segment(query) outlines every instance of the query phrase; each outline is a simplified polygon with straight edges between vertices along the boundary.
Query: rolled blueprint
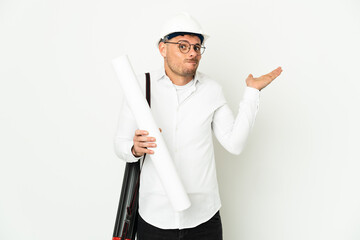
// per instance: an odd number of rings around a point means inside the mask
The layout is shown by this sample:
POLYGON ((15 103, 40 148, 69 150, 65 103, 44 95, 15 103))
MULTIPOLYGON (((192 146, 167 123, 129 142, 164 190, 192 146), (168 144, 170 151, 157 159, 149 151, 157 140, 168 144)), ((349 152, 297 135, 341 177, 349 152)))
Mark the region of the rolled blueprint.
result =
POLYGON ((175 211, 182 211, 190 207, 191 204, 184 187, 177 173, 175 166, 166 146, 165 142, 151 113, 150 109, 142 92, 139 84, 136 78, 131 65, 126 54, 122 56, 112 60, 113 66, 120 81, 123 92, 139 128, 149 131, 149 135, 156 138, 157 147, 153 154, 149 155, 154 165, 164 189, 175 211))

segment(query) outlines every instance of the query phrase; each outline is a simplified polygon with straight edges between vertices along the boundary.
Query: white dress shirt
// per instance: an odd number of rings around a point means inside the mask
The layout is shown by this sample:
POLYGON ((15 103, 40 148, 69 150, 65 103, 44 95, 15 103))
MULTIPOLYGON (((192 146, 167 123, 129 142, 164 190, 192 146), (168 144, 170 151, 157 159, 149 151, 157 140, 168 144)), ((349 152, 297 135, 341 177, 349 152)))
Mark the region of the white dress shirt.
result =
MULTIPOLYGON (((150 74, 151 80, 151 110, 158 127, 162 129, 162 135, 173 160, 179 176, 191 201, 191 207, 181 212, 174 211, 165 192, 149 155, 146 156, 140 177, 139 204, 139 213, 144 220, 154 226, 164 229, 181 229, 194 227, 209 220, 221 207, 216 171, 212 135, 212 130, 222 146, 231 153, 240 154, 243 148, 254 123, 259 104, 259 90, 252 88, 246 87, 236 119, 227 104, 219 84, 198 71, 192 82, 184 86, 175 86, 167 76, 163 68, 150 74)), ((117 156, 127 162, 134 162, 140 159, 133 156, 131 152, 135 130, 138 129, 134 118, 125 100, 120 112, 118 127, 114 143, 117 156)), ((137 77, 145 96, 145 73, 137 77)))

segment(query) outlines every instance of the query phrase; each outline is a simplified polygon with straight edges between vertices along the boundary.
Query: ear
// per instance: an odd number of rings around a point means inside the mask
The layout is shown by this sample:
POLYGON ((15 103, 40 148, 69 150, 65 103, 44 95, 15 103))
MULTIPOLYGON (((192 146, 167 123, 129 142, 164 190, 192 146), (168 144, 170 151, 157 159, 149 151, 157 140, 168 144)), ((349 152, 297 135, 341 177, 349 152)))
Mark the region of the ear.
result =
POLYGON ((165 58, 166 56, 166 50, 167 50, 166 46, 164 42, 160 42, 159 47, 159 51, 161 55, 165 58))

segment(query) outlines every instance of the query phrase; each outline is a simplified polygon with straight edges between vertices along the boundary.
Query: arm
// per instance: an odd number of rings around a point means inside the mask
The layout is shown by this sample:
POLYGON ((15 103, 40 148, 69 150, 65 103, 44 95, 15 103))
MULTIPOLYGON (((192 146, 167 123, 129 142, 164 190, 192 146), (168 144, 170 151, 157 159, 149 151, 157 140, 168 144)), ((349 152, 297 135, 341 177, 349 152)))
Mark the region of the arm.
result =
POLYGON ((134 134, 137 128, 137 124, 127 104, 125 99, 123 99, 122 104, 121 110, 120 110, 117 130, 114 139, 114 149, 117 156, 121 159, 127 162, 134 162, 138 161, 141 157, 135 157, 132 152, 134 134))
POLYGON ((127 162, 135 162, 139 160, 145 153, 149 154, 153 154, 155 152, 147 147, 156 148, 155 138, 147 136, 148 132, 144 130, 137 129, 137 125, 135 120, 124 98, 122 105, 119 118, 117 131, 114 140, 114 147, 116 155, 121 159, 127 162))
POLYGON ((235 119, 233 114, 228 105, 225 104, 218 108, 214 113, 212 125, 214 133, 217 138, 222 146, 228 151, 233 154, 239 155, 242 151, 244 147, 250 132, 255 120, 259 105, 259 90, 249 87, 248 86, 245 90, 244 96, 239 106, 239 110, 235 119))
MULTIPOLYGON (((259 92, 268 85, 276 78, 280 75, 282 71, 281 67, 278 68, 269 73, 258 78, 254 78, 252 74, 249 75, 246 80, 247 87, 243 99, 240 103, 238 114, 235 120, 234 119, 233 114, 227 104, 225 104, 217 109, 214 114, 212 124, 215 135, 224 148, 230 152, 237 155, 241 153, 245 145, 246 141, 253 126, 258 109, 259 103, 259 92)), ((223 98, 222 92, 220 96, 223 98)))

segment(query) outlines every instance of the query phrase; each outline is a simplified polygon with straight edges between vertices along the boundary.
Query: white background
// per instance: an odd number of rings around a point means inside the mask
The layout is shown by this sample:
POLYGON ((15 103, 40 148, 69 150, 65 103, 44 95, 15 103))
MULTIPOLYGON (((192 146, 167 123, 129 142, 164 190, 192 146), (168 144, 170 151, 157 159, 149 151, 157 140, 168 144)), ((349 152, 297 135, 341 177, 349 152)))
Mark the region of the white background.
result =
POLYGON ((120 192, 124 163, 114 155, 113 138, 116 128, 121 98, 121 90, 110 60, 127 52, 136 72, 141 73, 159 67, 162 60, 155 46, 162 23, 176 12, 187 11, 199 21, 210 36, 200 69, 220 82, 230 106, 235 113, 243 92, 246 76, 251 72, 255 77, 264 74, 279 66, 283 68, 283 74, 261 93, 260 111, 246 149, 240 156, 231 156, 216 142, 216 158, 223 206, 221 210, 225 239, 264 240, 360 240, 360 199, 359 108, 360 4, 358 0, 297 1, 275 0, 170 1, 60 0, 0 0, 0 236, 0 240, 25 239, 37 240, 54 239, 84 239, 88 240, 111 239, 120 192))

